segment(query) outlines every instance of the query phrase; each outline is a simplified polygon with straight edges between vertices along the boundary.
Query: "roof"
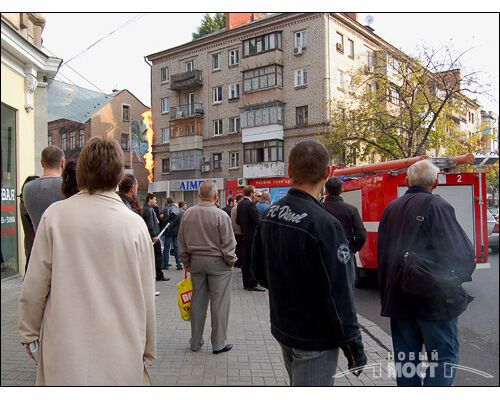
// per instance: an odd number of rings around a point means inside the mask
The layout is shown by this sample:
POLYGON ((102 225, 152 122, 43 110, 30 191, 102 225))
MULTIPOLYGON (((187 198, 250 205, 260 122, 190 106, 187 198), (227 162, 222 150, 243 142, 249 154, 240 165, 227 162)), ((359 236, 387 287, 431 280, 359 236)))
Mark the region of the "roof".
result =
POLYGON ((105 94, 55 80, 49 84, 48 91, 48 122, 54 121, 60 119, 66 119, 83 123, 87 121, 98 111, 112 100, 120 91, 115 92, 111 94, 105 94))

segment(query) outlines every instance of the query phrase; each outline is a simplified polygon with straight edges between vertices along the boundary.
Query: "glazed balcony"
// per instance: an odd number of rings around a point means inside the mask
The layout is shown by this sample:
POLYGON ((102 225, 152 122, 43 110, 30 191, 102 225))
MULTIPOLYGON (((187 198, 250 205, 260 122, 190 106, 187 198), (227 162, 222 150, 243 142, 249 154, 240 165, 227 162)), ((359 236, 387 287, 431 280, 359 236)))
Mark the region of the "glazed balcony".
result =
POLYGON ((181 73, 172 75, 170 82, 170 89, 178 91, 185 89, 200 87, 203 85, 202 74, 202 70, 191 70, 193 71, 188 71, 181 73))
POLYGON ((203 117, 204 113, 203 104, 201 103, 193 103, 191 104, 182 105, 174 107, 171 107, 170 112, 170 120, 176 120, 185 118, 198 117, 203 117))

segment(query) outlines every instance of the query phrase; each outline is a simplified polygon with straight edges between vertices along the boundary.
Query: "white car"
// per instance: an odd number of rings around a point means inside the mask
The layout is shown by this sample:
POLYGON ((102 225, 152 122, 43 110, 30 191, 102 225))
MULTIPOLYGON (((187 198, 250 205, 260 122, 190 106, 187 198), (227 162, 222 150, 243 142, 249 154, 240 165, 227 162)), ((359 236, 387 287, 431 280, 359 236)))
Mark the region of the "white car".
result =
POLYGON ((499 225, 497 221, 490 211, 487 211, 488 234, 488 247, 490 248, 493 253, 495 253, 499 251, 499 225))

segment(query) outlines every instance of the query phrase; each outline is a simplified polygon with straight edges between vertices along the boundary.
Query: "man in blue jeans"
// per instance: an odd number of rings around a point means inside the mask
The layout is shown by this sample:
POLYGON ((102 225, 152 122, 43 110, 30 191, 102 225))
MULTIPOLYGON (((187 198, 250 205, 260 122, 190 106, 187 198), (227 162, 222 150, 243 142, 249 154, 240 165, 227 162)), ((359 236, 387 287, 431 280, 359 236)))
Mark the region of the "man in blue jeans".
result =
POLYGON ((381 316, 390 317, 394 354, 395 368, 398 386, 444 386, 452 386, 455 375, 455 364, 459 363, 459 352, 458 317, 466 308, 471 299, 460 286, 455 285, 456 290, 447 292, 445 285, 436 283, 433 277, 438 275, 450 277, 455 276, 458 282, 470 281, 475 267, 473 246, 456 219, 454 208, 442 198, 431 194, 438 184, 437 174, 440 170, 428 160, 422 160, 412 165, 408 170, 407 181, 409 188, 405 194, 388 205, 381 219, 378 232, 378 262, 379 284, 382 307, 381 316), (432 274, 423 275, 415 282, 418 288, 419 295, 411 295, 403 291, 397 278, 404 252, 412 251, 422 257, 434 261, 432 274), (426 371, 422 371, 422 359, 426 354, 429 366, 426 371))
POLYGON ((163 265, 163 269, 169 270, 170 263, 169 265, 170 250, 171 246, 172 246, 176 264, 177 270, 182 270, 183 267, 179 257, 178 242, 177 238, 182 215, 179 210, 172 197, 167 197, 167 207, 162 212, 160 216, 165 225, 170 224, 164 234, 163 265))

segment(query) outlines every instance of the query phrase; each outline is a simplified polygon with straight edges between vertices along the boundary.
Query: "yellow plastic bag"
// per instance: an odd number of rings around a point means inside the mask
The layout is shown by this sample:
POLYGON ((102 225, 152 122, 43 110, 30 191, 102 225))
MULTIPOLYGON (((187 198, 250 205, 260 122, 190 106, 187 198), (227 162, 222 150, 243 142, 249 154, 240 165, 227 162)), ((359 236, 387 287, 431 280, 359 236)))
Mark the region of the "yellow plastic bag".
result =
POLYGON ((192 288, 192 284, 191 277, 187 277, 187 272, 185 272, 184 280, 183 280, 176 285, 178 289, 178 304, 181 314, 182 320, 189 321, 191 316, 191 308, 192 288))

